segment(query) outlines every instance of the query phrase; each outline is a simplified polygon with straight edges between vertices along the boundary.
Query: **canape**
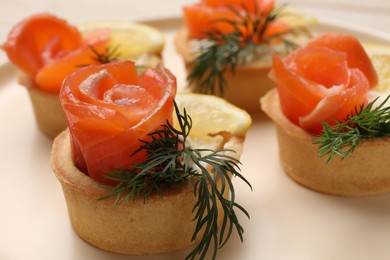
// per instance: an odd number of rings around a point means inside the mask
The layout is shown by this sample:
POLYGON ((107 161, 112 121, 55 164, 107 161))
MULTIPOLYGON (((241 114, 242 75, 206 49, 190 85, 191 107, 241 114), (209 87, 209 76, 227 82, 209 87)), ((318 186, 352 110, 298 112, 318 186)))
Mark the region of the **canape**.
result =
MULTIPOLYGON (((237 223, 232 223, 230 218, 235 216, 233 199, 234 187, 230 180, 233 175, 246 180, 237 170, 244 140, 251 121, 247 113, 215 97, 191 94, 176 94, 176 82, 174 76, 165 68, 148 69, 139 77, 133 64, 129 60, 81 69, 67 77, 61 90, 60 97, 70 127, 54 140, 51 159, 54 172, 62 186, 71 222, 76 233, 90 244, 108 251, 125 254, 154 254, 172 251, 196 245, 191 254, 205 254, 210 244, 225 228, 224 223, 236 225, 241 236, 243 228, 237 223), (201 120, 209 114, 208 106, 215 108, 216 115, 230 111, 235 124, 219 118, 205 122, 201 120), (206 110, 199 110, 199 106, 204 106, 206 110)), ((225 230, 222 241, 230 236, 230 231, 225 230)), ((211 246, 216 251, 220 243, 211 246)))
POLYGON ((327 33, 317 37, 306 45, 282 60, 274 54, 271 78, 277 83, 277 89, 271 91, 261 99, 261 107, 276 124, 280 160, 283 170, 295 181, 308 188, 324 193, 343 196, 364 196, 388 193, 390 189, 390 163, 387 159, 390 155, 389 122, 389 108, 386 102, 375 100, 379 92, 373 90, 378 83, 376 72, 370 59, 363 47, 357 39, 349 35, 334 33, 327 33))
POLYGON ((187 74, 188 90, 192 92, 214 94, 222 97, 233 104, 250 112, 259 111, 258 99, 274 86, 268 75, 271 65, 271 53, 276 52, 284 56, 297 46, 307 41, 310 37, 309 26, 315 22, 315 18, 282 6, 276 6, 274 1, 241 0, 231 1, 214 1, 204 0, 199 3, 183 7, 185 25, 175 34, 174 43, 177 51, 183 58, 187 74))
MULTIPOLYGON (((86 23, 79 27, 70 24, 65 20, 49 13, 39 13, 26 18, 12 28, 6 41, 2 46, 10 61, 15 64, 20 71, 19 83, 26 87, 30 96, 38 128, 49 137, 53 138, 67 127, 65 116, 58 98, 58 93, 64 78, 72 72, 86 65, 103 63, 118 59, 137 59, 142 53, 135 55, 134 48, 129 51, 128 44, 124 39, 115 35, 124 35, 123 30, 133 34, 138 29, 146 37, 142 40, 146 42, 150 39, 146 35, 151 34, 155 41, 150 49, 151 44, 143 44, 145 53, 152 55, 146 60, 161 63, 161 53, 163 46, 164 38, 161 32, 151 27, 133 23, 116 21, 106 22, 86 23), (124 46, 119 47, 117 41, 122 41, 124 46)), ((126 39, 131 44, 133 40, 126 39)))

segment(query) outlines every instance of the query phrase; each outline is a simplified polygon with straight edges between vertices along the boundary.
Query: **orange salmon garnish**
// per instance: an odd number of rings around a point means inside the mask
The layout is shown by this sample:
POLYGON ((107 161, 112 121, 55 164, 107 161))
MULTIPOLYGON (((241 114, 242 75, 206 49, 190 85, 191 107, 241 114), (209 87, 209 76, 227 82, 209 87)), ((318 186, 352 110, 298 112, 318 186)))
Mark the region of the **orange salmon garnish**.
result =
MULTIPOLYGON (((238 28, 244 35, 249 34, 253 34, 253 32, 248 32, 248 24, 244 24, 243 20, 249 19, 256 20, 261 19, 264 24, 267 16, 273 9, 275 5, 274 0, 204 0, 197 4, 184 6, 184 18, 189 35, 190 38, 208 38, 207 33, 211 33, 214 31, 218 31, 224 34, 232 32, 238 28)), ((261 36, 269 36, 274 34, 288 31, 290 28, 285 23, 278 21, 272 21, 267 24, 266 32, 255 32, 261 36)), ((244 23, 250 23, 248 20, 244 23)), ((256 41, 264 40, 265 39, 260 39, 256 41)))
POLYGON ((281 104, 282 111, 290 121, 310 132, 316 134, 322 130, 322 122, 328 122, 331 126, 335 124, 334 120, 343 121, 355 108, 367 103, 367 95, 369 88, 377 83, 376 73, 371 62, 360 43, 353 37, 348 35, 327 33, 312 40, 305 46, 292 53, 283 60, 274 54, 272 69, 269 76, 276 82, 281 104))
POLYGON ((94 36, 94 40, 88 39, 84 39, 76 27, 68 23, 64 20, 48 13, 42 13, 28 17, 13 27, 8 36, 7 40, 2 46, 6 53, 10 61, 31 78, 35 82, 37 87, 43 90, 54 93, 58 93, 64 78, 81 66, 91 64, 96 64, 91 47, 100 52, 104 52, 108 46, 109 36, 109 31, 102 31, 100 37, 94 36))
POLYGON ((77 167, 92 178, 104 183, 110 183, 103 175, 107 171, 111 171, 117 168, 130 168, 133 162, 142 162, 147 155, 142 153, 131 156, 141 145, 140 140, 146 140, 148 134, 158 129, 168 121, 172 122, 173 110, 173 99, 176 93, 176 79, 168 70, 161 67, 154 69, 149 69, 140 76, 138 76, 134 63, 130 61, 122 61, 99 65, 93 65, 77 70, 66 78, 60 92, 60 99, 67 118, 72 140, 74 161, 77 167))

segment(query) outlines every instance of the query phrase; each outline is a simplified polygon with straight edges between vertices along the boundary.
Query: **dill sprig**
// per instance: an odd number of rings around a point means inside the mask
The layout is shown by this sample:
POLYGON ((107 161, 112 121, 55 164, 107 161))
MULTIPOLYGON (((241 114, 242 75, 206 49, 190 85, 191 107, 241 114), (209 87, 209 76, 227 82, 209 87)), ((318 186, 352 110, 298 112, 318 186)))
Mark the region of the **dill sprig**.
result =
POLYGON ((224 74, 228 69, 234 74, 237 66, 245 64, 248 60, 255 52, 256 48, 261 45, 271 45, 274 40, 279 40, 284 44, 286 52, 299 47, 295 43, 286 36, 303 32, 307 32, 302 28, 291 28, 285 31, 266 36, 265 33, 270 24, 278 19, 285 7, 285 5, 273 8, 270 12, 265 13, 259 12, 251 13, 243 6, 244 13, 232 7, 228 6, 229 10, 235 14, 236 19, 216 19, 212 23, 226 23, 232 27, 232 31, 228 33, 222 32, 216 28, 204 33, 208 41, 207 45, 200 48, 200 54, 195 57, 191 64, 193 68, 187 77, 188 83, 195 86, 195 90, 200 93, 213 94, 218 94, 222 97, 227 84, 224 74))
POLYGON ((148 155, 144 162, 135 164, 132 169, 120 169, 107 173, 105 177, 118 183, 115 187, 103 186, 112 192, 99 200, 116 197, 115 205, 121 202, 143 198, 145 202, 154 191, 163 196, 163 188, 176 183, 185 183, 191 178, 195 178, 194 195, 197 199, 193 209, 196 226, 192 238, 192 242, 201 236, 199 243, 187 257, 187 259, 195 259, 198 255, 200 259, 204 259, 210 247, 213 247, 212 259, 216 258, 217 252, 228 240, 235 229, 243 242, 243 228, 237 220, 236 208, 249 218, 249 214, 242 206, 235 202, 235 190, 230 176, 237 177, 245 182, 251 188, 250 184, 239 172, 240 161, 226 153, 235 151, 227 149, 216 151, 209 149, 196 149, 185 145, 192 127, 192 120, 184 108, 182 115, 174 101, 175 112, 180 129, 175 129, 169 121, 158 130, 149 134, 149 140, 141 140, 142 145, 133 155, 143 151, 148 155), (223 216, 222 226, 217 225, 219 216, 223 216), (218 208, 219 203, 222 207, 223 213, 218 208), (213 168, 211 173, 208 166, 213 168))
POLYGON ((191 240, 195 240, 201 230, 204 228, 204 232, 199 243, 192 252, 188 255, 186 259, 194 259, 198 254, 200 259, 204 259, 211 243, 213 246, 212 260, 216 258, 217 250, 226 244, 232 233, 234 227, 242 242, 244 229, 240 224, 234 208, 238 209, 249 218, 249 214, 242 206, 235 202, 235 190, 230 178, 230 173, 244 181, 251 187, 248 181, 237 171, 238 167, 239 161, 233 157, 227 155, 222 152, 227 150, 216 152, 209 150, 203 150, 211 153, 203 157, 199 150, 194 150, 191 154, 191 161, 200 168, 201 174, 200 178, 196 181, 194 193, 198 200, 193 209, 195 213, 196 225, 196 229, 191 240), (212 175, 203 164, 211 165, 215 171, 212 175), (218 227, 218 219, 221 214, 223 215, 222 227, 218 227), (230 188, 230 199, 226 198, 225 191, 230 188), (222 205, 223 212, 219 212, 218 207, 218 203, 222 205), (217 186, 218 179, 221 179, 221 187, 217 186))
MULTIPOLYGON (((92 52, 92 54, 91 59, 99 64, 104 64, 117 61, 119 60, 121 54, 118 52, 119 46, 110 47, 106 47, 104 51, 100 52, 92 45, 87 46, 89 47, 92 52)), ((92 64, 78 64, 77 67, 85 67, 90 65, 92 64)))
POLYGON ((379 137, 390 137, 390 107, 385 104, 390 98, 390 94, 380 105, 373 107, 378 98, 375 99, 366 106, 362 105, 356 108, 342 122, 335 120, 335 125, 331 125, 324 121, 322 125, 323 131, 317 138, 314 144, 319 144, 318 152, 320 157, 328 156, 327 162, 331 161, 336 154, 343 159, 352 155, 360 143, 364 140, 379 137))
POLYGON ((188 165, 183 164, 181 158, 186 158, 185 143, 189 134, 192 124, 192 118, 184 111, 184 116, 179 113, 176 103, 174 103, 177 118, 179 122, 180 130, 175 129, 169 121, 160 129, 149 134, 150 140, 139 140, 142 145, 131 156, 141 152, 146 152, 147 158, 141 163, 134 163, 132 169, 120 169, 108 172, 104 177, 114 182, 118 183, 115 187, 102 185, 113 193, 99 199, 105 199, 111 197, 116 196, 115 206, 120 202, 142 198, 146 200, 148 196, 154 192, 161 194, 160 187, 164 184, 171 184, 179 182, 185 182, 190 175, 196 174, 188 165))
POLYGON ((95 55, 91 58, 100 64, 104 64, 112 62, 117 61, 119 60, 120 54, 118 51, 119 47, 118 45, 113 47, 107 47, 103 53, 99 53, 92 45, 89 45, 89 47, 93 53, 95 55))

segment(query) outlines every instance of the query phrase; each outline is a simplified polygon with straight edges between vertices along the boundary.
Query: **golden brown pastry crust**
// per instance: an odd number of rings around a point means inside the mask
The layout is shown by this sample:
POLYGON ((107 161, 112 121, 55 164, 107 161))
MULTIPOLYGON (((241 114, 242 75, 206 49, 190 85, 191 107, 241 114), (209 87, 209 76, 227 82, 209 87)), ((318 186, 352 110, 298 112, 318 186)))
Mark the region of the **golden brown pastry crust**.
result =
POLYGON ((278 94, 276 90, 272 90, 266 96, 261 99, 261 106, 263 110, 276 123, 279 149, 280 162, 285 172, 294 180, 302 185, 311 189, 325 193, 343 196, 349 196, 356 197, 382 194, 390 192, 390 149, 390 138, 378 138, 363 142, 354 152, 353 157, 349 157, 342 160, 336 158, 329 163, 326 163, 327 158, 318 158, 318 145, 311 144, 315 138, 288 120, 281 111, 278 94))
MULTIPOLYGON (((223 98, 235 105, 249 112, 259 111, 259 106, 258 104, 259 98, 266 94, 271 89, 274 87, 274 83, 267 77, 271 66, 271 59, 268 63, 263 61, 249 63, 243 66, 238 66, 233 74, 229 69, 224 75, 228 86, 224 92, 223 98)), ((194 59, 189 45, 188 32, 186 28, 182 28, 175 34, 174 43, 177 51, 183 58, 187 72, 187 76, 192 70, 191 60, 194 59)), ((195 85, 188 86, 189 90, 194 92, 195 85)))
POLYGON ((24 74, 20 74, 18 78, 19 83, 27 88, 31 101, 37 124, 38 128, 45 134, 51 138, 55 137, 64 130, 67 126, 66 118, 64 113, 59 99, 58 94, 46 92, 37 88, 32 81, 28 76, 24 74))
MULTIPOLYGON (((133 202, 129 201, 114 207, 114 198, 98 201, 97 199, 108 194, 107 190, 102 188, 93 180, 76 168, 71 157, 70 133, 67 129, 54 140, 52 151, 51 161, 54 172, 62 186, 67 205, 70 218, 73 228, 80 237, 96 247, 113 252, 125 254, 152 254, 169 252, 190 246, 198 241, 190 241, 195 228, 192 210, 196 201, 193 188, 195 179, 192 179, 189 183, 173 185, 165 189, 162 197, 153 193, 145 203, 140 199, 133 202)), ((236 149, 237 153, 230 154, 239 158, 242 151, 243 137, 233 137, 223 145, 226 148, 236 149)))

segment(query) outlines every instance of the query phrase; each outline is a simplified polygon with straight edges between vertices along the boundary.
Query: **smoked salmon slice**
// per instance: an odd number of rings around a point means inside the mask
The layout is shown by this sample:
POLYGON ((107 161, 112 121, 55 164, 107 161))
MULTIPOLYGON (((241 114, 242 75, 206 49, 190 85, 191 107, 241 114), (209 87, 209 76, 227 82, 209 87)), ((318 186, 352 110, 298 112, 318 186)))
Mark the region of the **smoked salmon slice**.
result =
POLYGON ((231 10, 225 7, 213 8, 207 6, 201 5, 194 5, 190 6, 184 6, 183 9, 185 22, 187 26, 190 39, 191 38, 207 38, 206 33, 216 30, 220 31, 222 33, 228 33, 234 30, 233 26, 225 22, 225 20, 235 20, 236 16, 231 10))
POLYGON ((204 5, 211 7, 215 7, 228 6, 226 5, 232 6, 236 8, 243 8, 247 10, 252 13, 257 12, 263 11, 264 12, 269 12, 274 6, 275 5, 274 0, 203 0, 200 2, 204 5))
POLYGON ((368 89, 377 82, 376 72, 370 60, 358 40, 352 36, 335 33, 326 33, 312 40, 305 46, 297 50, 282 60, 279 56, 273 53, 273 63, 270 76, 276 83, 283 112, 290 121, 308 131, 317 135, 322 129, 322 122, 327 122, 332 125, 334 120, 343 121, 357 107, 366 104, 368 89))
POLYGON ((172 123, 173 107, 173 102, 176 92, 176 80, 170 71, 162 67, 147 70, 139 77, 134 63, 130 61, 122 61, 99 65, 92 65, 78 70, 66 77, 59 96, 66 115, 71 135, 73 156, 74 161, 77 167, 92 178, 102 183, 111 184, 103 175, 107 172, 119 168, 131 169, 132 163, 144 161, 146 155, 139 153, 132 157, 130 156, 141 146, 140 139, 147 140, 148 134, 159 129, 168 120, 172 123))
POLYGON ((368 55, 361 44, 358 39, 350 35, 339 33, 325 33, 320 36, 315 38, 309 43, 308 43, 307 47, 326 47, 331 49, 337 51, 343 52, 347 54, 347 60, 349 68, 356 68, 362 71, 369 81, 370 83, 370 87, 376 86, 378 83, 378 77, 376 72, 372 64, 368 55))
MULTIPOLYGON (((189 37, 203 39, 209 37, 207 33, 218 31, 223 34, 229 33, 234 31, 235 27, 239 28, 245 39, 246 35, 253 37, 255 29, 251 27, 256 19, 260 21, 264 24, 267 16, 274 7, 275 4, 273 0, 204 0, 197 4, 185 6, 183 8, 185 24, 187 26, 189 37), (248 21, 253 19, 253 23, 248 21), (247 18, 246 22, 242 21, 247 18)), ((262 38, 268 36, 286 31, 290 29, 288 25, 280 21, 266 21, 269 22, 265 31, 257 31, 258 38, 254 37, 255 44, 265 40, 262 38)), ((261 24, 258 28, 262 28, 261 24)))
POLYGON ((108 46, 110 34, 108 30, 101 31, 98 38, 95 34, 92 39, 84 39, 76 27, 68 23, 64 20, 48 13, 41 13, 30 16, 14 26, 8 35, 7 41, 2 45, 2 49, 7 53, 9 60, 25 73, 36 83, 37 87, 43 90, 54 93, 58 93, 64 78, 81 66, 98 63, 94 58, 91 48, 95 48, 98 53, 104 53, 108 46))
POLYGON ((366 97, 369 87, 369 83, 365 75, 359 69, 351 69, 351 83, 349 86, 345 86, 337 93, 328 95, 321 100, 313 111, 304 116, 299 118, 299 123, 302 128, 313 133, 320 133, 322 130, 321 122, 326 122, 331 125, 334 125, 334 119, 342 123, 350 113, 355 111, 356 108, 367 103, 367 97, 366 97))

